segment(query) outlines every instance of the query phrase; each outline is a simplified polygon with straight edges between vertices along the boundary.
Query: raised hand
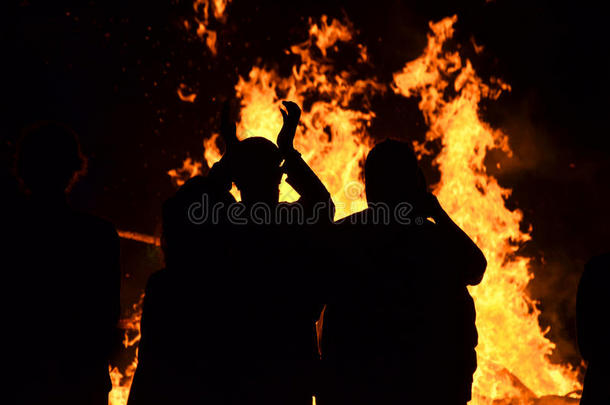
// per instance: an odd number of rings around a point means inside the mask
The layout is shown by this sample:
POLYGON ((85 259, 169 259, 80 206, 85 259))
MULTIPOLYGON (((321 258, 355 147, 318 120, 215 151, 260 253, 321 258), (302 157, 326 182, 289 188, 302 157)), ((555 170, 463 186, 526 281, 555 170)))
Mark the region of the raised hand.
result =
POLYGON ((295 150, 293 145, 294 139, 301 114, 301 109, 296 103, 289 101, 283 101, 282 104, 284 105, 285 109, 280 108, 283 119, 283 125, 277 138, 277 143, 281 153, 285 155, 295 150))

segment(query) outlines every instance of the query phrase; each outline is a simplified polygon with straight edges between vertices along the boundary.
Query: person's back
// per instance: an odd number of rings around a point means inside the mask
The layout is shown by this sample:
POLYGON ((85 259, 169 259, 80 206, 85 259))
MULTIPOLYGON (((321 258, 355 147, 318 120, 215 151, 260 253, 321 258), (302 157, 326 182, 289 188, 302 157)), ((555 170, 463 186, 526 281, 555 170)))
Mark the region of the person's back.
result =
POLYGON ((118 236, 112 225, 104 220, 74 210, 66 203, 65 192, 82 166, 81 158, 76 138, 68 129, 56 124, 43 124, 29 130, 21 141, 18 159, 18 173, 28 193, 13 224, 14 267, 11 271, 11 294, 14 298, 14 311, 11 315, 15 341, 14 362, 21 380, 16 382, 14 403, 78 404, 83 403, 100 404, 107 403, 111 385, 108 372, 110 357, 118 338, 117 328, 120 306, 120 273, 118 236))
POLYGON ((322 270, 319 243, 316 238, 324 224, 329 224, 335 209, 327 190, 292 145, 301 110, 293 103, 284 103, 288 112, 283 111, 284 125, 278 136, 278 147, 264 138, 250 138, 234 144, 227 154, 230 159, 235 182, 241 193, 244 225, 236 227, 235 241, 239 249, 239 275, 243 309, 241 322, 244 326, 241 356, 243 386, 239 391, 245 396, 242 402, 257 404, 310 404, 313 391, 313 366, 315 358, 315 322, 321 309, 317 291, 321 282, 316 272, 322 270), (282 174, 287 174, 287 181, 301 196, 294 204, 279 203, 279 186, 282 174))
POLYGON ((333 283, 335 291, 325 313, 322 355, 330 381, 324 389, 323 403, 369 403, 377 400, 382 403, 465 403, 469 398, 471 377, 476 367, 476 333, 473 302, 466 289, 467 283, 478 283, 485 267, 482 255, 472 242, 452 224, 433 196, 426 193, 425 182, 409 146, 395 141, 385 141, 372 150, 365 165, 366 192, 369 208, 343 220, 336 228, 336 240, 343 240, 345 251, 339 260, 345 269, 333 283), (464 265, 463 255, 475 256, 473 265, 464 265), (466 281, 468 271, 480 272, 473 280, 466 281), (433 389, 440 384, 444 387, 441 391, 433 389))
POLYGON ((440 375, 447 356, 450 352, 447 332, 456 330, 450 323, 454 320, 446 307, 448 295, 452 293, 447 278, 447 268, 439 259, 438 253, 430 250, 431 224, 406 226, 370 224, 370 210, 350 216, 335 230, 346 243, 339 261, 344 266, 340 279, 333 282, 336 292, 332 294, 325 313, 322 340, 322 360, 328 381, 322 389, 320 404, 327 405, 335 403, 346 404, 365 404, 375 401, 386 404, 417 403, 435 403, 428 390, 431 379, 437 382, 444 380, 440 375))
POLYGON ((310 260, 301 248, 305 240, 294 228, 280 225, 256 225, 246 226, 238 230, 239 255, 235 286, 241 306, 236 317, 240 335, 243 339, 236 350, 239 354, 238 362, 241 385, 238 390, 243 396, 242 403, 263 404, 310 404, 312 393, 312 369, 314 358, 315 320, 321 309, 315 298, 315 275, 309 264, 310 260))
POLYGON ((230 404, 235 381, 234 377, 235 371, 234 350, 239 344, 239 335, 235 335, 237 319, 232 315, 236 312, 232 302, 235 298, 228 286, 230 281, 214 277, 213 273, 227 271, 226 265, 219 268, 220 263, 204 253, 201 258, 201 265, 197 268, 178 268, 171 265, 151 275, 147 283, 143 308, 137 370, 131 388, 128 405, 144 404, 151 405, 169 403, 179 405, 206 403, 230 404))
POLYGON ((217 185, 213 176, 198 176, 187 181, 163 206, 163 246, 166 268, 151 275, 147 283, 143 306, 137 370, 132 384, 128 404, 133 405, 175 404, 180 405, 208 402, 230 403, 231 386, 229 382, 233 377, 234 370, 233 351, 239 339, 235 332, 235 300, 239 298, 235 293, 232 279, 235 274, 231 251, 227 241, 228 226, 223 210, 212 211, 221 204, 225 208, 235 200, 227 191, 217 185))
POLYGON ((579 349, 583 358, 587 363, 587 369, 585 377, 581 404, 588 405, 606 404, 610 403, 610 389, 608 385, 610 378, 610 350, 607 345, 610 338, 610 327, 605 318, 610 310, 610 304, 607 297, 610 283, 610 253, 592 258, 586 265, 578 287, 577 304, 577 332, 579 349))

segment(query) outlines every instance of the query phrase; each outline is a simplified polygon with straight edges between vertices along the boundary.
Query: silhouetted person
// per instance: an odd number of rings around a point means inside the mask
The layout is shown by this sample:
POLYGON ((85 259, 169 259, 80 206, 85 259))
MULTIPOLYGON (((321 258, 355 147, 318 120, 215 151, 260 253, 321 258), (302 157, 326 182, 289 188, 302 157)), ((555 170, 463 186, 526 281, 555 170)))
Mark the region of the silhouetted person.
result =
POLYGON ((283 102, 286 110, 281 110, 284 122, 277 139, 277 146, 267 139, 260 137, 251 137, 239 142, 235 135, 235 128, 233 124, 226 124, 225 137, 227 145, 227 162, 235 183, 240 192, 242 201, 251 220, 254 213, 250 212, 256 206, 266 205, 281 216, 277 219, 292 225, 302 225, 306 222, 282 216, 285 212, 290 212, 289 207, 299 207, 305 215, 303 219, 309 219, 308 224, 330 223, 333 219, 334 206, 329 193, 316 175, 301 157, 300 153, 294 148, 293 143, 301 113, 299 106, 292 102, 283 102), (286 181, 301 197, 294 203, 279 203, 279 185, 284 174, 288 175, 286 181))
MULTIPOLYGON (((304 237, 297 232, 301 223, 287 224, 270 217, 260 223, 250 209, 257 206, 263 217, 279 204, 279 183, 283 172, 279 165, 284 158, 290 180, 301 194, 305 209, 311 212, 316 201, 322 201, 326 210, 321 216, 328 221, 332 204, 328 193, 294 150, 284 148, 282 153, 272 143, 260 138, 239 141, 224 109, 221 130, 228 149, 221 160, 215 164, 207 177, 196 177, 185 183, 163 206, 163 246, 167 268, 152 275, 147 285, 142 317, 139 362, 129 398, 129 405, 214 403, 219 404, 310 404, 312 391, 310 379, 314 347, 313 322, 319 311, 311 289, 304 283, 314 279, 313 270, 306 268, 307 259, 295 255, 304 237), (215 221, 210 216, 202 221, 201 201, 208 201, 207 211, 222 204, 215 221), (228 192, 232 180, 238 185, 243 203, 236 204, 228 192)), ((278 141, 292 144, 298 120, 293 109, 278 141)))
POLYGON ((119 239, 111 223, 70 208, 66 200, 66 192, 85 167, 76 136, 71 130, 59 124, 43 123, 28 129, 18 145, 17 171, 27 194, 19 212, 15 212, 14 227, 11 231, 11 267, 7 269, 10 282, 5 285, 12 302, 9 318, 11 345, 6 356, 11 360, 4 364, 10 369, 10 404, 106 404, 111 386, 108 372, 110 355, 118 336, 116 326, 119 317, 120 295, 119 239))
POLYGON ((608 289, 610 285, 610 254, 605 254, 594 258, 587 263, 578 287, 577 302, 577 332, 579 348, 582 356, 587 363, 587 368, 585 377, 581 404, 586 405, 610 404, 610 349, 608 345, 610 341, 610 326, 607 320, 607 315, 610 311, 610 302, 608 298, 608 289))
POLYGON ((236 228, 235 243, 238 247, 239 274, 244 306, 242 323, 248 327, 244 328, 241 364, 237 369, 241 383, 238 389, 243 397, 241 403, 310 405, 313 392, 313 369, 315 357, 315 322, 321 310, 321 300, 318 291, 321 281, 318 273, 324 271, 320 242, 317 237, 324 227, 330 225, 334 214, 334 206, 327 190, 293 147, 293 142, 301 111, 295 103, 283 102, 287 111, 281 110, 285 121, 277 139, 278 146, 263 138, 255 137, 237 142, 232 126, 225 133, 229 166, 235 183, 241 194, 243 213, 239 216, 247 223, 236 228), (286 180, 301 196, 295 203, 279 203, 279 186, 283 174, 288 175, 286 180))
POLYGON ((332 283, 334 289, 325 312, 322 352, 326 381, 321 390, 319 404, 464 404, 469 400, 473 373, 476 368, 475 348, 477 341, 474 304, 466 288, 481 281, 487 262, 475 244, 454 224, 433 195, 427 192, 425 179, 409 145, 388 139, 374 147, 368 155, 365 166, 366 195, 369 208, 343 220, 336 226, 334 239, 343 243, 338 263, 340 270, 332 283))
POLYGON ((228 191, 219 166, 215 165, 207 177, 197 176, 187 181, 163 206, 163 227, 162 244, 166 267, 150 276, 146 287, 141 324, 141 340, 139 345, 138 364, 128 401, 128 405, 230 403, 235 370, 234 350, 239 346, 241 338, 235 314, 240 310, 239 297, 233 287, 235 271, 227 233, 228 227, 224 209, 235 200, 228 191))

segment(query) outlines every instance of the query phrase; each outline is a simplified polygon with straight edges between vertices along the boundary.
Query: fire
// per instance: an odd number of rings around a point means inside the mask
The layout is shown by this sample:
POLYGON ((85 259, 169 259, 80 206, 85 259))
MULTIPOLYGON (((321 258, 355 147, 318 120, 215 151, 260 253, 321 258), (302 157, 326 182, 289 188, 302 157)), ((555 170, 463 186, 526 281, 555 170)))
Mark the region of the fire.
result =
MULTIPOLYGON (((301 152, 304 159, 316 172, 324 182, 333 197, 337 210, 338 219, 366 207, 363 193, 364 187, 360 180, 361 164, 372 146, 367 134, 367 129, 375 115, 370 109, 369 97, 376 93, 383 93, 387 87, 371 79, 354 79, 348 71, 336 72, 330 60, 326 57, 328 50, 337 47, 340 42, 350 41, 352 37, 349 25, 334 20, 330 25, 324 15, 320 25, 312 23, 309 32, 310 38, 303 43, 292 46, 289 52, 300 57, 300 64, 293 66, 292 73, 289 77, 281 77, 276 71, 253 66, 247 78, 240 78, 235 88, 237 97, 241 99, 241 119, 237 126, 238 138, 243 139, 252 136, 262 136, 274 142, 282 124, 279 108, 283 99, 293 100, 302 105, 307 101, 314 101, 309 108, 303 110, 300 128, 295 139, 295 146, 301 152), (358 109, 352 106, 357 97, 360 104, 358 109)), ((215 134, 205 143, 207 164, 210 166, 220 158, 215 141, 219 134, 215 134)), ((280 197, 283 201, 295 201, 299 196, 287 183, 281 182, 280 197)), ((360 63, 366 63, 366 49, 359 46, 361 57, 360 63)))
MULTIPOLYGON (((495 178, 486 174, 484 159, 488 150, 498 148, 510 154, 507 135, 482 121, 479 115, 479 103, 482 98, 496 99, 503 90, 510 90, 509 86, 495 79, 498 89, 492 89, 477 76, 470 62, 462 59, 458 52, 443 52, 444 42, 453 35, 453 25, 458 18, 454 16, 429 25, 432 32, 428 37, 428 46, 419 58, 406 64, 403 70, 394 75, 393 91, 406 97, 418 96, 421 100, 419 106, 429 127, 426 142, 441 142, 442 149, 434 161, 442 176, 434 188, 439 200, 452 217, 476 242, 489 262, 483 283, 470 289, 476 304, 479 341, 477 349, 479 364, 474 381, 473 392, 474 404, 489 403, 493 400, 528 399, 554 394, 565 395, 580 388, 575 372, 567 367, 551 363, 548 358, 555 346, 545 335, 538 322, 539 309, 524 289, 533 276, 529 269, 529 259, 516 254, 519 244, 530 239, 530 235, 520 231, 521 211, 506 209, 505 202, 511 191, 500 186, 495 178), (450 86, 455 93, 450 96, 450 86)), ((420 150, 425 151, 425 145, 418 145, 420 150)))
MULTIPOLYGON (((207 0, 194 0, 193 7, 195 14, 195 24, 194 24, 197 36, 206 43, 207 46, 213 55, 217 55, 217 31, 213 30, 209 28, 211 20, 210 15, 211 10, 215 20, 220 23, 224 22, 226 17, 225 14, 226 9, 231 0, 215 0, 211 1, 207 0)), ((184 25, 187 30, 190 30, 191 24, 188 20, 184 20, 184 25)))
POLYGON ((176 185, 179 187, 183 185, 185 181, 189 179, 202 173, 202 163, 200 162, 194 161, 190 158, 186 158, 183 163, 182 168, 168 170, 168 174, 176 185))
POLYGON ((113 388, 109 394, 109 405, 126 405, 128 398, 130 389, 138 363, 137 358, 137 346, 140 340, 140 325, 144 295, 143 293, 139 300, 132 308, 132 315, 128 318, 121 320, 120 326, 124 331, 123 347, 128 348, 135 347, 135 356, 122 374, 118 367, 110 368, 109 372, 113 388))
MULTIPOLYGON (((499 149, 511 155, 507 135, 483 122, 479 114, 479 104, 482 99, 494 100, 511 87, 496 78, 488 85, 477 75, 470 61, 463 59, 459 53, 445 50, 447 40, 452 37, 455 16, 430 24, 427 46, 420 57, 407 63, 390 85, 379 83, 375 78, 359 79, 351 72, 335 70, 331 57, 340 45, 357 46, 359 51, 358 65, 369 64, 366 48, 354 43, 354 34, 349 22, 331 21, 323 16, 318 24, 310 19, 309 40, 291 47, 288 51, 300 59, 287 78, 272 69, 254 66, 246 77, 240 77, 234 89, 241 103, 238 137, 262 136, 274 142, 281 125, 280 102, 285 99, 292 100, 303 106, 302 120, 295 141, 296 147, 328 188, 337 207, 337 219, 366 207, 361 179, 362 164, 374 141, 368 136, 368 128, 375 117, 369 102, 371 95, 383 95, 388 88, 405 97, 418 97, 420 109, 429 127, 424 144, 413 144, 419 153, 429 153, 429 142, 439 143, 442 147, 434 162, 441 175, 439 183, 434 186, 435 193, 449 214, 480 246, 488 260, 487 272, 481 285, 471 289, 477 310, 477 326, 480 334, 477 350, 479 362, 473 385, 473 404, 510 403, 526 403, 546 395, 564 395, 581 388, 575 371, 566 366, 550 363, 549 356, 555 346, 545 335, 538 322, 539 308, 526 292, 526 286, 532 278, 528 258, 517 255, 518 246, 530 239, 530 234, 520 231, 521 211, 507 209, 505 201, 512 191, 500 186, 495 178, 487 174, 484 160, 488 149, 499 149)), ((202 172, 202 163, 185 159, 183 167, 169 172, 177 185, 202 172)), ((216 145, 218 134, 212 134, 204 143, 207 167, 220 159, 221 154, 216 145)), ((295 201, 299 196, 284 181, 280 188, 282 201, 295 201)), ((117 390, 128 389, 127 378, 117 390)), ((196 1, 208 10, 208 1, 196 1)), ((111 405, 124 404, 118 397, 111 405)))
POLYGON ((189 102, 193 103, 198 95, 195 93, 191 93, 189 94, 185 91, 187 91, 187 86, 183 83, 179 85, 177 92, 177 93, 179 97, 182 101, 189 102))

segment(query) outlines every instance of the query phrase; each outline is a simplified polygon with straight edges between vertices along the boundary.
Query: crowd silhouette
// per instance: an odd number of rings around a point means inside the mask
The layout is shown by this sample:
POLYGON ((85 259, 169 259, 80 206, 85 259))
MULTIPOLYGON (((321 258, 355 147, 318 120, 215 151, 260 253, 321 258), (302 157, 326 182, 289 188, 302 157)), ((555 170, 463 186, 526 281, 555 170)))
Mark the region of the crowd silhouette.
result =
MULTIPOLYGON (((128 405, 195 404, 310 404, 314 395, 320 405, 465 404, 470 401, 478 340, 475 305, 466 287, 481 283, 487 264, 484 255, 474 242, 454 223, 428 188, 415 154, 407 143, 389 139, 376 144, 367 157, 364 168, 367 209, 334 222, 334 204, 327 189, 293 146, 301 111, 294 102, 283 102, 283 124, 275 144, 259 136, 238 140, 228 103, 223 109, 219 125, 226 152, 205 176, 192 177, 162 205, 162 245, 165 267, 151 275, 145 288, 137 369, 129 396, 128 405), (300 197, 295 203, 279 202, 279 186, 283 175, 300 197), (234 183, 241 194, 238 202, 230 191, 234 183)), ((71 208, 65 196, 87 166, 75 132, 60 124, 44 122, 26 129, 19 144, 15 168, 22 192, 4 200, 3 221, 11 237, 6 246, 8 269, 5 280, 12 292, 3 296, 6 324, 11 325, 5 359, 11 370, 8 394, 10 404, 107 404, 111 386, 108 369, 119 343, 120 277, 118 234, 110 223, 71 208)), ((579 347, 588 365, 582 404, 609 404, 610 357, 608 324, 599 321, 600 310, 608 307, 604 292, 608 283, 610 259, 603 255, 588 263, 579 286, 577 303, 579 347)))

